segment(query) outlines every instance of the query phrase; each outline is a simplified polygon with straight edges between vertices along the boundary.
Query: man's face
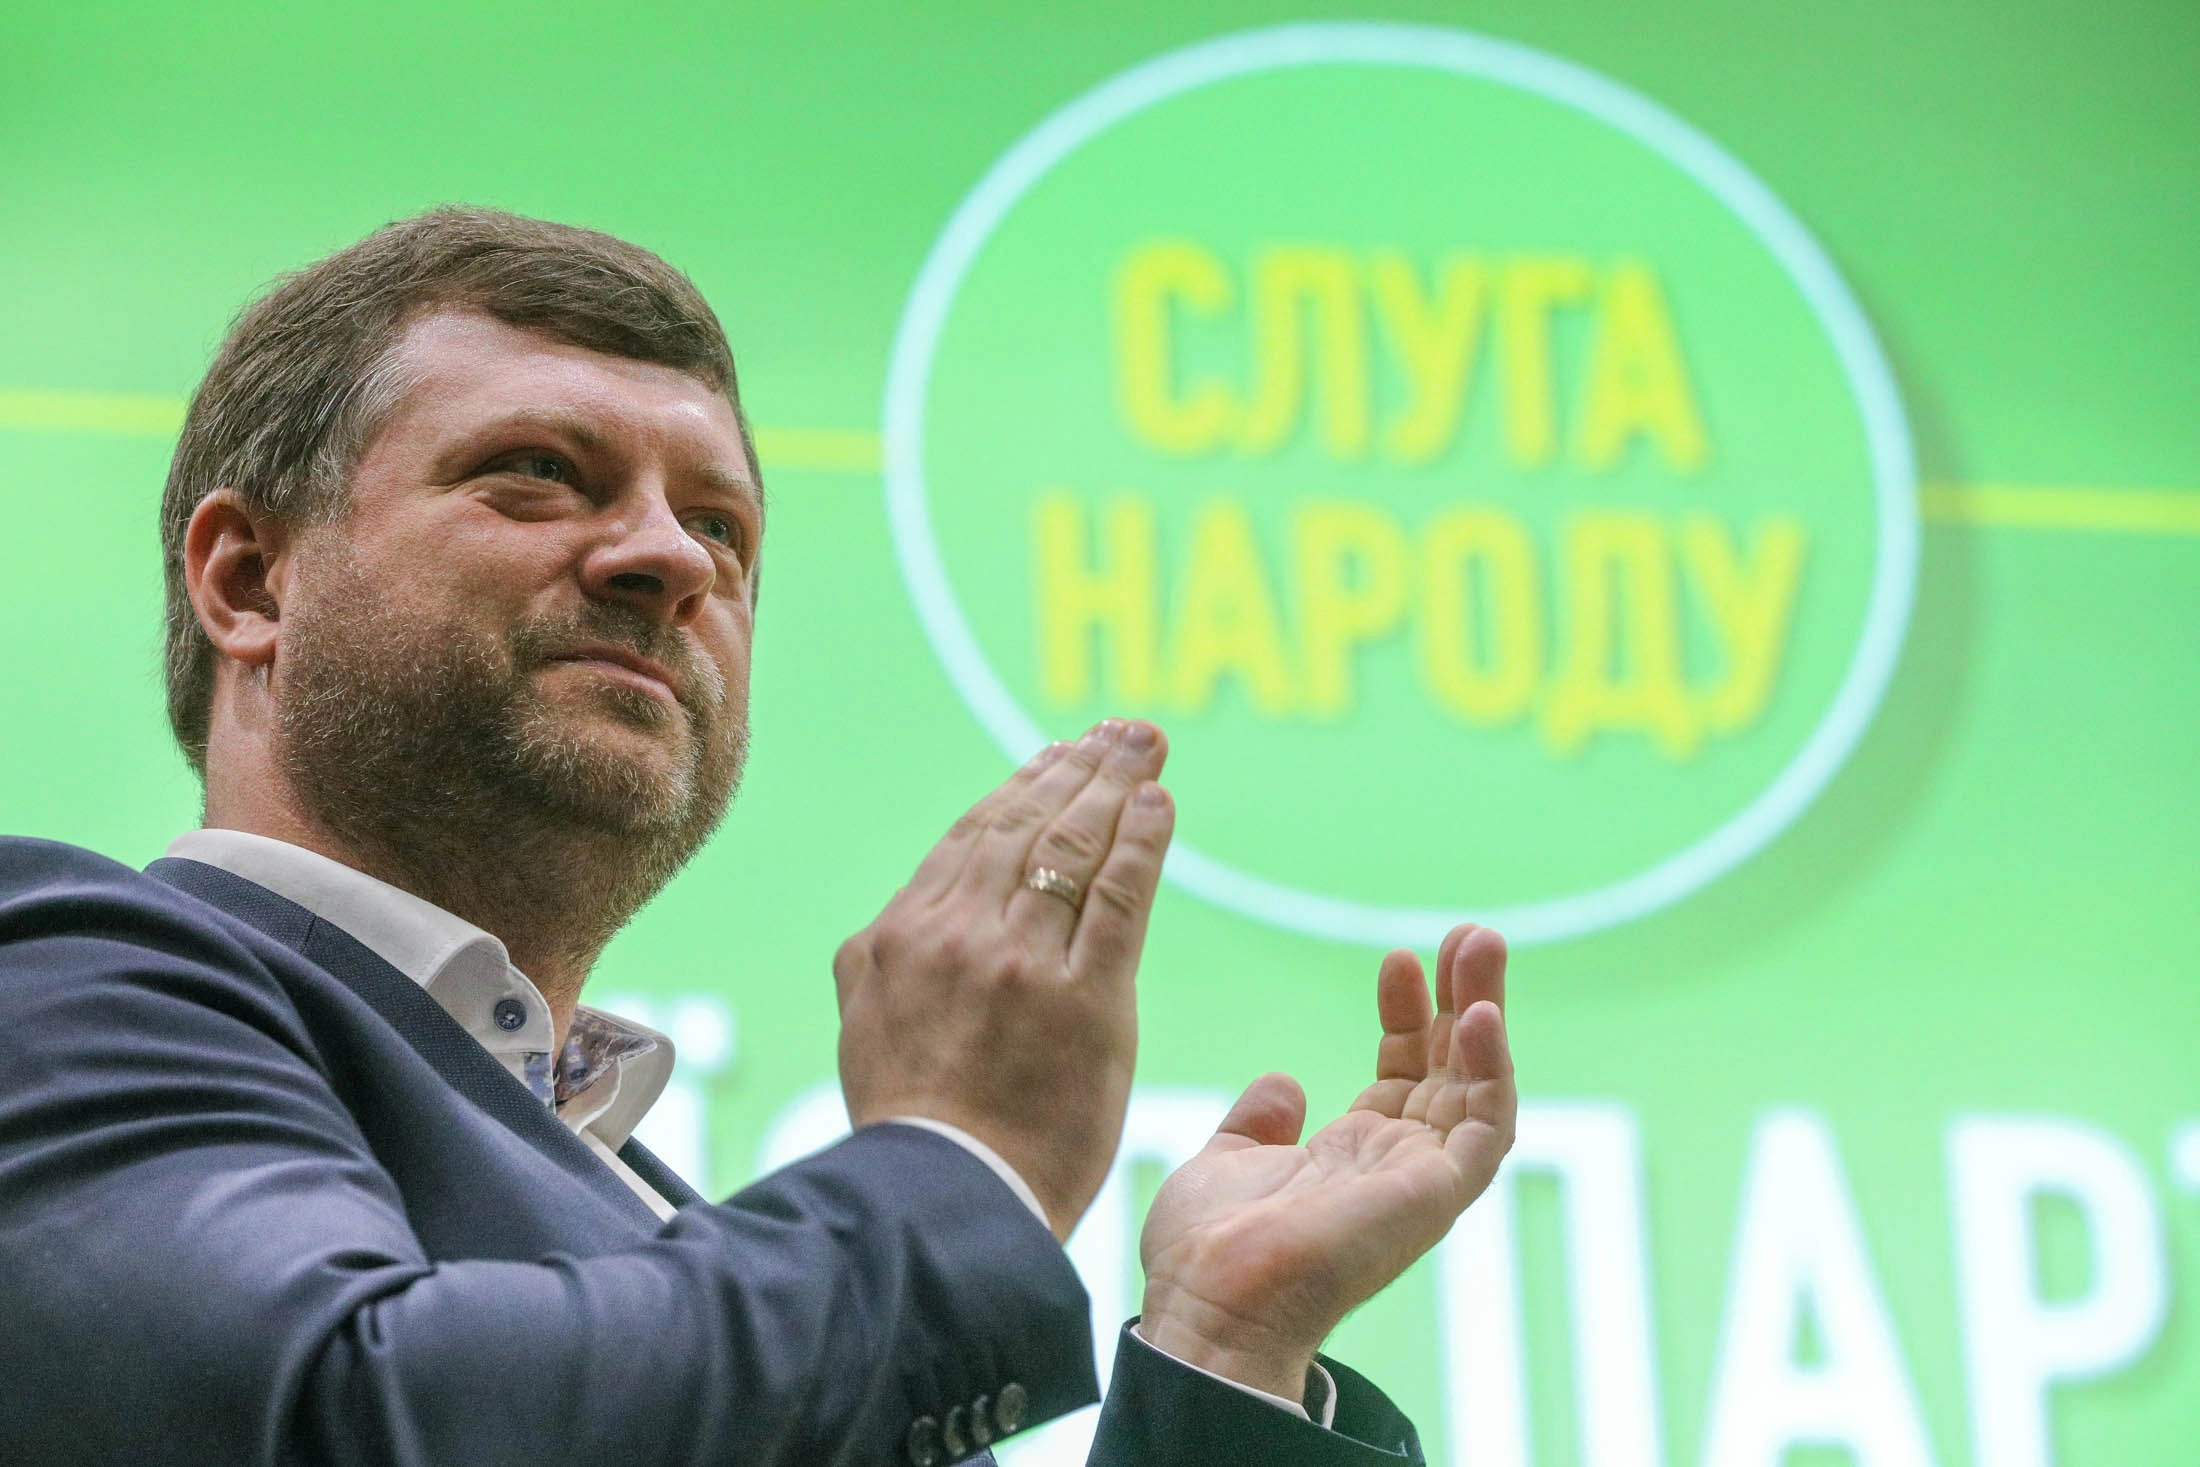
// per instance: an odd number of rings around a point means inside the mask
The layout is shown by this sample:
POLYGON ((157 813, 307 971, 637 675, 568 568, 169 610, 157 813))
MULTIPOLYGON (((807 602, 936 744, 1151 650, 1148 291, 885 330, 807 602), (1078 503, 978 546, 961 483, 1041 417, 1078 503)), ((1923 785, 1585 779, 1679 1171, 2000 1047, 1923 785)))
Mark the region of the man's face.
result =
POLYGON ((285 765, 309 803, 340 833, 418 836, 423 826, 525 820, 635 837, 677 866, 717 821, 738 778, 745 743, 753 584, 764 511, 731 405, 707 384, 671 368, 613 357, 519 330, 475 312, 450 311, 416 322, 399 350, 414 384, 378 431, 354 473, 347 513, 298 536, 285 594, 274 687, 285 765))

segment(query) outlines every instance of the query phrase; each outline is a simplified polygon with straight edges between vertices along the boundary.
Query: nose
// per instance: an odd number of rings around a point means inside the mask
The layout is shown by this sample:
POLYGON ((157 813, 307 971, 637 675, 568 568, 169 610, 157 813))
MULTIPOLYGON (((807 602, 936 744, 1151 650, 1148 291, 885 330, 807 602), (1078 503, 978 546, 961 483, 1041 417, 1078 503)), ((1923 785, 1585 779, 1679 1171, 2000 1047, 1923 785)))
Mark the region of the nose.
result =
POLYGON ((686 625, 701 611, 714 583, 717 569, 710 553, 678 520, 661 494, 637 490, 629 496, 584 558, 581 569, 582 589, 595 600, 627 604, 666 625, 686 625))

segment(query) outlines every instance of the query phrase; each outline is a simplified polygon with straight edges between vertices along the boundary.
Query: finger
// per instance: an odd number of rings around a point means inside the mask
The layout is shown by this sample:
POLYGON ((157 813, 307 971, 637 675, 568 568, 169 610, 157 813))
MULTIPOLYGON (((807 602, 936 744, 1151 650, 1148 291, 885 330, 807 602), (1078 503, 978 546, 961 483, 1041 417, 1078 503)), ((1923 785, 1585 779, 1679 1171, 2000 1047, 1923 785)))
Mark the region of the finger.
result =
POLYGON ((934 899, 951 885, 967 860, 969 852, 1003 803, 1021 797, 1040 773, 1073 747, 1068 743, 1059 741, 1043 746, 1000 785, 960 816, 924 858, 904 890, 912 897, 924 902, 934 899))
POLYGON ((1463 923, 1449 930, 1440 947, 1436 971, 1435 998, 1436 1011, 1428 1032, 1426 1076, 1408 1097, 1400 1113, 1407 1119, 1426 1120, 1430 1104, 1450 1077, 1449 1060, 1451 1041, 1458 1014, 1455 968, 1458 952, 1479 929, 1474 923, 1463 923))
POLYGON ((1378 1048, 1376 1071, 1378 1079, 1404 1079, 1417 1081, 1427 1074, 1429 1055, 1429 1031, 1433 1023, 1432 999, 1421 962, 1413 950, 1401 948, 1386 954, 1379 969, 1377 987, 1378 1014, 1383 1033, 1378 1048))
POLYGON ((1509 1048, 1509 1030, 1502 1010, 1494 1001, 1480 1000, 1470 1008, 1454 1032, 1452 1067, 1459 1078, 1470 1084, 1485 1080, 1513 1080, 1514 1070, 1509 1048))
MULTIPOLYGON (((1441 942, 1435 970, 1440 976, 1450 971, 1452 959, 1460 943, 1479 927, 1473 923, 1461 923, 1451 928, 1441 942)), ((1439 993, 1440 1007, 1445 1006, 1441 1002, 1443 995, 1439 993)))
POLYGON ((957 893, 985 903, 988 916, 999 911, 1009 890, 1027 874, 1026 859, 1034 837, 1072 803, 1103 765, 1125 729, 1124 721, 1110 718, 1096 724, 1035 777, 1019 797, 1002 801, 974 842, 956 882, 957 893))
POLYGON ((1489 1001, 1502 1012, 1504 1006, 1507 947, 1501 935, 1493 929, 1476 927, 1464 934, 1454 951, 1449 969, 1452 1007, 1461 1014, 1478 1002, 1489 1001))
POLYGON ((1035 952, 1064 959, 1079 918, 1079 906, 1058 896, 1029 888, 1026 878, 1037 869, 1049 869, 1066 878, 1080 893, 1087 893, 1113 850, 1121 817, 1134 790, 1158 776, 1167 756, 1166 736, 1150 722, 1129 721, 1105 753, 1091 779, 1055 817, 1041 828, 1012 874, 1014 883, 1004 894, 1005 915, 1012 931, 1022 934, 1035 952))
POLYGON ((1463 1072, 1477 1076, 1460 1087, 1468 1093, 1465 1114, 1445 1134, 1445 1151, 1460 1179, 1462 1205, 1469 1203, 1487 1188, 1514 1139, 1517 1114, 1517 1091, 1503 1018, 1493 1002, 1478 1002, 1462 1023, 1460 1067, 1463 1072))
POLYGON ((1145 783, 1135 790, 1118 821, 1107 860, 1088 885, 1066 956, 1067 970, 1078 981, 1112 980, 1127 983, 1132 979, 1145 936, 1175 818, 1173 800, 1159 784, 1145 783))
POLYGON ((1502 1009, 1507 952, 1503 937, 1492 929, 1463 926, 1439 988, 1447 991, 1458 1016, 1446 1028, 1442 1064, 1432 1068, 1432 1081, 1407 1102, 1405 1113, 1445 1132, 1471 1111, 1473 1086, 1478 1081, 1502 1078, 1510 1085, 1510 1060, 1506 1052, 1502 1009), (1470 1027, 1463 1017, 1470 1013, 1482 1016, 1470 1027), (1492 1017, 1495 1023, 1495 1052, 1490 1051, 1492 1017), (1502 1073, 1488 1066, 1502 1063, 1502 1073))
POLYGON ((1393 1119, 1402 1118, 1419 1082, 1400 1078, 1376 1081, 1365 1088, 1348 1108, 1352 1111, 1372 1111, 1393 1119))
POLYGON ((1376 1080, 1354 1103, 1352 1109, 1378 1111, 1390 1117, 1398 1117, 1416 1085, 1428 1076, 1429 1032, 1433 1022, 1432 1000, 1420 960, 1410 949, 1395 949, 1384 957, 1378 974, 1377 1005, 1382 1034, 1377 1047, 1376 1080))
POLYGON ((1297 1145, 1305 1123, 1306 1097, 1298 1082, 1286 1073, 1270 1072, 1252 1082, 1233 1105, 1208 1144, 1210 1149, 1237 1149, 1257 1145, 1297 1145))
POLYGON ((1452 1077, 1435 1097, 1425 1118, 1430 1127, 1446 1132, 1464 1121, 1477 1119, 1487 1122, 1500 1118, 1489 1106, 1510 1095, 1514 1078, 1503 1014, 1492 1001, 1482 1000, 1470 1007, 1455 1027, 1448 1067, 1452 1077))
POLYGON ((1092 778, 1123 729, 1119 719, 1102 720, 1042 766, 1026 784, 990 803, 986 816, 967 845, 963 862, 941 895, 962 895, 972 898, 988 916, 999 911, 1010 883, 1007 872, 1019 883, 1025 874, 1023 859, 1035 834, 1066 807, 1092 778))
POLYGON ((1440 947, 1436 967, 1435 999, 1437 1015, 1430 1032, 1429 1066, 1432 1071, 1444 1068, 1448 1054, 1450 1033, 1458 1011, 1455 983, 1452 978, 1456 954, 1466 939, 1479 929, 1472 922, 1454 926, 1446 935, 1440 947))

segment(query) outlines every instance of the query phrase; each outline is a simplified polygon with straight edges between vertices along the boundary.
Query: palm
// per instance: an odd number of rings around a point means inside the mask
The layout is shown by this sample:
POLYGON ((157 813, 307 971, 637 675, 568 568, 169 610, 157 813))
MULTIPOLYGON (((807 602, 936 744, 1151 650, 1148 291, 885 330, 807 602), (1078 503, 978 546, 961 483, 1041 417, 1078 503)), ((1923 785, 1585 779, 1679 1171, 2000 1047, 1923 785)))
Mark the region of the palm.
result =
POLYGON ((1375 1082, 1348 1111, 1300 1145, 1304 1097, 1288 1077, 1268 1075, 1248 1089, 1207 1148, 1167 1179, 1149 1215, 1140 1246, 1148 1277, 1148 1307, 1211 1320, 1257 1321, 1262 1330, 1311 1350, 1343 1314, 1385 1286, 1444 1235, 1457 1216, 1486 1187, 1510 1142, 1516 1100, 1501 1011, 1504 948, 1494 935, 1463 928, 1448 939, 1439 961, 1441 1008, 1433 1014, 1418 961, 1403 952, 1386 959, 1378 995, 1385 1025, 1375 1082))

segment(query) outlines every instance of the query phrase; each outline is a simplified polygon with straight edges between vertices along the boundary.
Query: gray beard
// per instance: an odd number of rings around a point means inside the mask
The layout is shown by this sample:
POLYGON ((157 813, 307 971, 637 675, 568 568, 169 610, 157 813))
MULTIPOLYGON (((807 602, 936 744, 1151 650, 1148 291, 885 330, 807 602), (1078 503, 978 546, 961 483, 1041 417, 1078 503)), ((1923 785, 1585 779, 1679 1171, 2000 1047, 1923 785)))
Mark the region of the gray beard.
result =
POLYGON ((311 594, 286 606, 282 669, 275 699, 279 759, 305 809, 376 875, 534 953, 584 973, 613 934, 679 870, 716 828, 737 787, 746 751, 745 709, 728 708, 724 678, 675 631, 627 607, 594 602, 572 617, 531 619, 497 640, 412 620, 352 567, 325 562, 311 594), (587 692, 611 718, 653 735, 686 718, 683 754, 668 767, 621 756, 539 695, 533 677, 553 657, 583 641, 607 641, 653 658, 674 670, 682 688, 680 712, 635 689, 608 682, 587 692))

